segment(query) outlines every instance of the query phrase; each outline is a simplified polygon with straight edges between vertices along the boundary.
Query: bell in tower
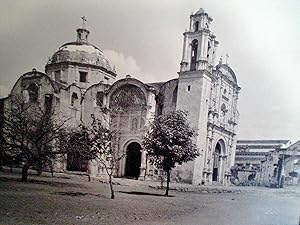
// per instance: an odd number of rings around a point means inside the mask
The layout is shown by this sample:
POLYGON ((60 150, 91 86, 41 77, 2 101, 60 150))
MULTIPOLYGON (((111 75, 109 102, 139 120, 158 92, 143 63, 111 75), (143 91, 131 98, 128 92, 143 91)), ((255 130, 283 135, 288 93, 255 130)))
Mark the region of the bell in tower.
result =
POLYGON ((184 32, 183 54, 181 64, 181 72, 186 71, 203 70, 205 69, 211 71, 213 67, 214 63, 216 50, 218 42, 215 38, 217 37, 210 31, 210 25, 213 20, 201 7, 195 14, 191 14, 190 19, 190 23, 189 30, 184 32))

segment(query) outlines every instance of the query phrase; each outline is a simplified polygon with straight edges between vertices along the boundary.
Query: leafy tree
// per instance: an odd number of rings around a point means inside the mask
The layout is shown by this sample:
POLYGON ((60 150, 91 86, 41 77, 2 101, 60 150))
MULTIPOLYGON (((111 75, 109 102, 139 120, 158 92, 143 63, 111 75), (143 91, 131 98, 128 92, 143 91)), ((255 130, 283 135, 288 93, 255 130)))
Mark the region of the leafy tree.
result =
POLYGON ((43 107, 40 103, 36 102, 27 103, 24 101, 22 96, 17 95, 15 96, 11 96, 6 105, 5 103, 4 115, 2 119, 2 131, 0 135, 0 144, 3 150, 4 154, 20 159, 23 165, 22 168, 22 181, 27 181, 28 174, 28 170, 34 166, 39 167, 53 160, 62 153, 56 146, 57 141, 60 136, 62 136, 65 130, 67 119, 60 119, 50 107, 43 107))
MULTIPOLYGON (((77 129, 72 131, 66 136, 61 136, 61 145, 67 152, 71 154, 75 154, 82 160, 96 160, 102 164, 109 178, 109 183, 112 200, 115 198, 113 186, 113 177, 115 169, 118 167, 119 162, 126 154, 119 152, 117 138, 117 132, 111 129, 110 123, 105 120, 101 120, 97 118, 93 115, 91 115, 92 119, 91 125, 87 125, 81 124, 77 129)), ((107 120, 107 115, 104 115, 107 120)))
POLYGON ((143 141, 143 145, 147 152, 150 158, 150 162, 159 168, 163 169, 167 175, 167 184, 166 191, 165 195, 168 196, 169 189, 170 175, 171 171, 177 164, 181 164, 187 162, 196 158, 199 154, 198 150, 196 146, 193 142, 193 138, 197 135, 196 134, 195 130, 191 128, 187 121, 187 113, 180 111, 174 111, 164 115, 156 116, 150 125, 150 129, 146 134, 143 141))

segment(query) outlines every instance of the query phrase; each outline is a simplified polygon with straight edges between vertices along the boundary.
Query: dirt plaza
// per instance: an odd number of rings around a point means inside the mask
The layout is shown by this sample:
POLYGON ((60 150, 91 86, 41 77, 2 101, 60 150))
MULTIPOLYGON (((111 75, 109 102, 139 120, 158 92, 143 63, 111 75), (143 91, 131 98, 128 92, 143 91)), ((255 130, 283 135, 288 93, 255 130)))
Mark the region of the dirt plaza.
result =
POLYGON ((216 224, 220 225, 224 224, 259 224, 263 225, 270 224, 298 224, 300 209, 300 188, 273 189, 257 187, 194 186, 185 184, 177 184, 171 183, 171 197, 163 197, 164 191, 160 189, 160 182, 147 182, 125 179, 115 179, 116 199, 110 199, 109 188, 105 181, 95 180, 88 182, 86 176, 56 174, 53 178, 46 174, 40 177, 30 175, 29 182, 23 183, 19 181, 19 174, 6 172, 0 172, 0 225, 19 224, 148 224, 216 224))

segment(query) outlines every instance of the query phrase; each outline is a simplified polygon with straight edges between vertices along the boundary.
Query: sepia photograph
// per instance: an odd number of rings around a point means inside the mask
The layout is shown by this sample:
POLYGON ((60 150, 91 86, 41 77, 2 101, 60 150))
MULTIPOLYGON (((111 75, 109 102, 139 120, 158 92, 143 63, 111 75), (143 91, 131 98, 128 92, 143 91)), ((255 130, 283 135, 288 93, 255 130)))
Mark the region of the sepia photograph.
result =
POLYGON ((1 0, 0 21, 0 225, 300 225, 300 75, 297 68, 300 58, 300 0, 152 0, 1 0))

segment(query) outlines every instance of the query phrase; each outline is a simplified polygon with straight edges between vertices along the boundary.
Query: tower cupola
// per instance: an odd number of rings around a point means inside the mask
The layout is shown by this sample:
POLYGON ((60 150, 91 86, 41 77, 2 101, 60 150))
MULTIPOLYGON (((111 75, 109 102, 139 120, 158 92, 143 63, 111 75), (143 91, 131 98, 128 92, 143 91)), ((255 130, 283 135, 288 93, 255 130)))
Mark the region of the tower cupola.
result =
POLYGON ((211 23, 213 20, 204 9, 200 8, 196 13, 190 15, 190 25, 188 30, 184 32, 183 54, 181 64, 181 71, 205 70, 211 71, 213 67, 214 63, 216 50, 218 42, 215 35, 211 32, 210 27, 211 23))

